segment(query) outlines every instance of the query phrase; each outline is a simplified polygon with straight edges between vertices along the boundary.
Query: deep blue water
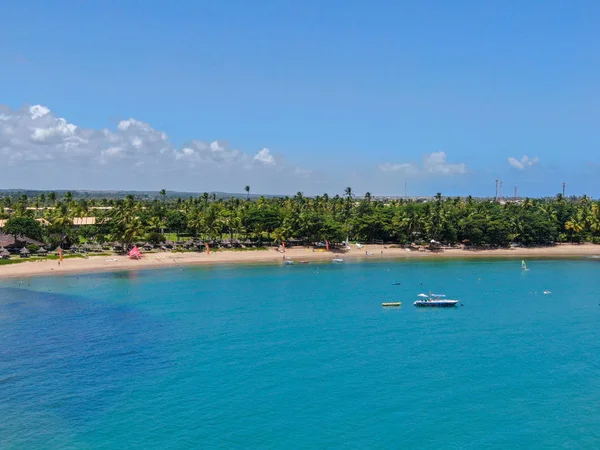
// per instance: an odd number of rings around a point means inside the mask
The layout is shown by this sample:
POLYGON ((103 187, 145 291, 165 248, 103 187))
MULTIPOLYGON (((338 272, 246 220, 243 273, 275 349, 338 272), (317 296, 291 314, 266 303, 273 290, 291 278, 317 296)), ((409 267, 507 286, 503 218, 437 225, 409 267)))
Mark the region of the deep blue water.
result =
POLYGON ((0 281, 0 449, 246 448, 407 448, 416 449, 547 448, 600 449, 600 261, 581 261, 529 261, 530 272, 520 271, 520 261, 450 261, 378 262, 331 265, 192 268, 0 281), (465 306, 453 309, 417 309, 411 305, 417 293, 432 290, 460 299, 465 306), (383 309, 383 301, 403 301, 402 308, 383 309))

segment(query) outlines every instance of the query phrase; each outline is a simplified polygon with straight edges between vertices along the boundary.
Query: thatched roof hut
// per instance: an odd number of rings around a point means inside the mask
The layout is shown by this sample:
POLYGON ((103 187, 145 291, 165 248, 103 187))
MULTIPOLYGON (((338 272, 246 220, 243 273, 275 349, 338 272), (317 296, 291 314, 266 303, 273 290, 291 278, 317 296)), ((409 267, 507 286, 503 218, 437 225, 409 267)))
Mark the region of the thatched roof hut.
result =
POLYGON ((40 247, 36 252, 37 255, 43 256, 47 255, 48 252, 47 251, 44 247, 40 247))
POLYGON ((27 245, 35 245, 39 247, 43 246, 45 243, 23 236, 19 236, 18 235, 16 239, 14 236, 0 233, 0 247, 3 247, 10 251, 16 252, 27 245))
POLYGON ((147 242, 143 244, 142 248, 146 251, 151 251, 153 248, 152 244, 151 244, 147 242))
POLYGON ((4 247, 0 247, 0 259, 8 259, 10 258, 10 254, 4 247))
POLYGON ((30 251, 26 248, 28 247, 23 247, 20 251, 20 257, 25 258, 29 257, 30 255, 30 251))

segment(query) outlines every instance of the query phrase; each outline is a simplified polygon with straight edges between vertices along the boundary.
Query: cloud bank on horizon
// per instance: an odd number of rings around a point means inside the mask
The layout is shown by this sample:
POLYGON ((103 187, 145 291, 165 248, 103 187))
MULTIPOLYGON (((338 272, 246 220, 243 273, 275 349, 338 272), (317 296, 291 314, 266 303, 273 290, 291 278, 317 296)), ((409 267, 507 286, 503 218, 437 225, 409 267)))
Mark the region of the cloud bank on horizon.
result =
POLYGON ((207 189, 239 189, 251 180, 260 184, 260 179, 271 179, 275 182, 291 177, 305 178, 312 173, 309 169, 292 166, 280 155, 275 154, 267 147, 251 153, 229 148, 225 142, 217 140, 210 142, 194 140, 179 148, 170 143, 167 134, 153 128, 150 124, 134 119, 121 120, 115 129, 93 129, 81 127, 55 116, 49 108, 41 105, 25 106, 16 111, 0 104, 0 156, 8 168, 18 168, 9 170, 3 178, 4 184, 9 183, 14 187, 27 187, 40 182, 53 186, 69 188, 112 189, 160 189, 161 186, 189 190, 203 186, 207 189))
MULTIPOLYGON (((252 152, 229 148, 226 142, 218 140, 210 141, 193 140, 179 148, 171 143, 167 134, 154 128, 148 123, 131 118, 119 121, 115 129, 98 129, 81 127, 55 115, 48 107, 40 105, 26 106, 16 109, 0 105, 0 157, 7 167, 2 182, 4 188, 71 189, 126 189, 157 190, 164 187, 171 190, 194 191, 215 190, 237 192, 249 183, 255 192, 291 194, 302 190, 309 195, 325 192, 340 191, 348 185, 370 190, 369 186, 378 184, 380 189, 404 180, 451 180, 472 173, 465 163, 451 161, 445 151, 428 153, 422 157, 422 162, 386 162, 374 167, 364 166, 359 171, 335 170, 325 171, 317 166, 313 168, 300 167, 290 163, 282 156, 265 147, 252 152)), ((538 164, 540 158, 523 155, 520 159, 510 156, 507 161, 511 167, 523 171, 538 164)))
MULTIPOLYGON (((251 184, 260 192, 291 193, 301 190, 324 192, 330 190, 332 185, 346 186, 354 182, 350 173, 346 180, 343 173, 326 173, 322 170, 295 166, 287 162, 285 158, 266 147, 253 152, 230 149, 224 141, 217 140, 209 142, 194 140, 178 148, 170 142, 167 134, 154 128, 149 124, 132 118, 119 121, 115 129, 97 129, 81 127, 55 115, 48 107, 40 105, 24 106, 17 110, 0 105, 0 156, 9 168, 3 182, 4 187, 14 187, 84 189, 157 189, 164 188, 193 191, 212 190, 239 191, 245 184, 251 184)), ((422 165, 411 163, 386 163, 379 166, 380 170, 406 178, 414 177, 463 175, 468 172, 464 163, 448 163, 446 152, 434 152, 425 156, 422 165)), ((373 166, 373 178, 378 177, 373 166)))

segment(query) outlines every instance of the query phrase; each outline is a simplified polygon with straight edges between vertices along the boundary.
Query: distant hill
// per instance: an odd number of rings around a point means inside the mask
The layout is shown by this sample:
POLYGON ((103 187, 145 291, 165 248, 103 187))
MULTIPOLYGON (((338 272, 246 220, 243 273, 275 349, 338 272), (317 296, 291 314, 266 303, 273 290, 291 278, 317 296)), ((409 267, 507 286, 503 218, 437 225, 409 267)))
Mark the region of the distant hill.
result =
MULTIPOLYGON (((71 192, 74 199, 121 199, 131 195, 139 199, 153 199, 162 197, 158 191, 132 191, 110 190, 41 190, 19 189, 0 189, 0 197, 18 197, 25 195, 30 198, 34 198, 42 194, 48 195, 48 193, 53 192, 60 198, 64 196, 67 192, 71 192)), ((194 197, 202 196, 205 193, 193 192, 166 191, 166 197, 172 199, 194 197)), ((246 198, 247 193, 234 193, 216 192, 212 191, 207 194, 212 197, 214 194, 218 199, 241 198, 246 198)), ((266 197, 270 198, 283 197, 280 195, 267 195, 250 193, 250 198, 255 198, 266 197)))
MULTIPOLYGON (((137 191, 115 190, 43 190, 17 189, 0 189, 0 198, 5 197, 16 198, 26 194, 28 198, 34 198, 42 194, 48 195, 49 192, 54 192, 58 198, 62 198, 67 192, 71 192, 74 199, 122 199, 131 194, 138 199, 143 200, 149 200, 161 198, 159 191, 137 191)), ((425 201, 432 200, 434 196, 411 196, 407 197, 396 195, 373 195, 373 199, 382 201, 397 200, 405 198, 416 201, 425 201)), ((185 198, 202 196, 205 192, 193 192, 167 191, 165 196, 169 199, 185 198)), ((213 194, 218 199, 241 198, 246 198, 247 193, 231 193, 211 191, 207 194, 212 198, 213 194)), ((257 199, 261 197, 270 198, 279 198, 286 197, 286 195, 268 194, 256 194, 250 193, 250 199, 257 199)), ((479 201, 493 201, 494 197, 481 196, 483 197, 472 197, 479 201)), ((573 201, 580 197, 570 195, 569 199, 573 201)), ((502 200, 509 201, 515 200, 512 198, 505 198, 502 200)), ((541 199, 550 199, 555 197, 546 196, 541 199)), ((363 196, 357 195, 355 199, 359 200, 363 196)), ((464 199, 467 196, 460 196, 464 199)), ((520 196, 519 200, 524 199, 520 196)))

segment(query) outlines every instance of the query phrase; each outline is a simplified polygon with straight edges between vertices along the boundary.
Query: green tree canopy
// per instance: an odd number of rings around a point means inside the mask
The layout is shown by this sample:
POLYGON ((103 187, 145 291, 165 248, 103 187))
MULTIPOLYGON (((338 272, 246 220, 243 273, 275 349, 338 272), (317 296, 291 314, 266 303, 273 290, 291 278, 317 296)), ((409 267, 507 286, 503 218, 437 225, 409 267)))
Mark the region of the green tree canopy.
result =
POLYGON ((4 232, 15 237, 20 236, 28 237, 32 239, 41 240, 42 238, 42 226, 34 219, 26 217, 16 217, 8 220, 4 228, 4 232))

